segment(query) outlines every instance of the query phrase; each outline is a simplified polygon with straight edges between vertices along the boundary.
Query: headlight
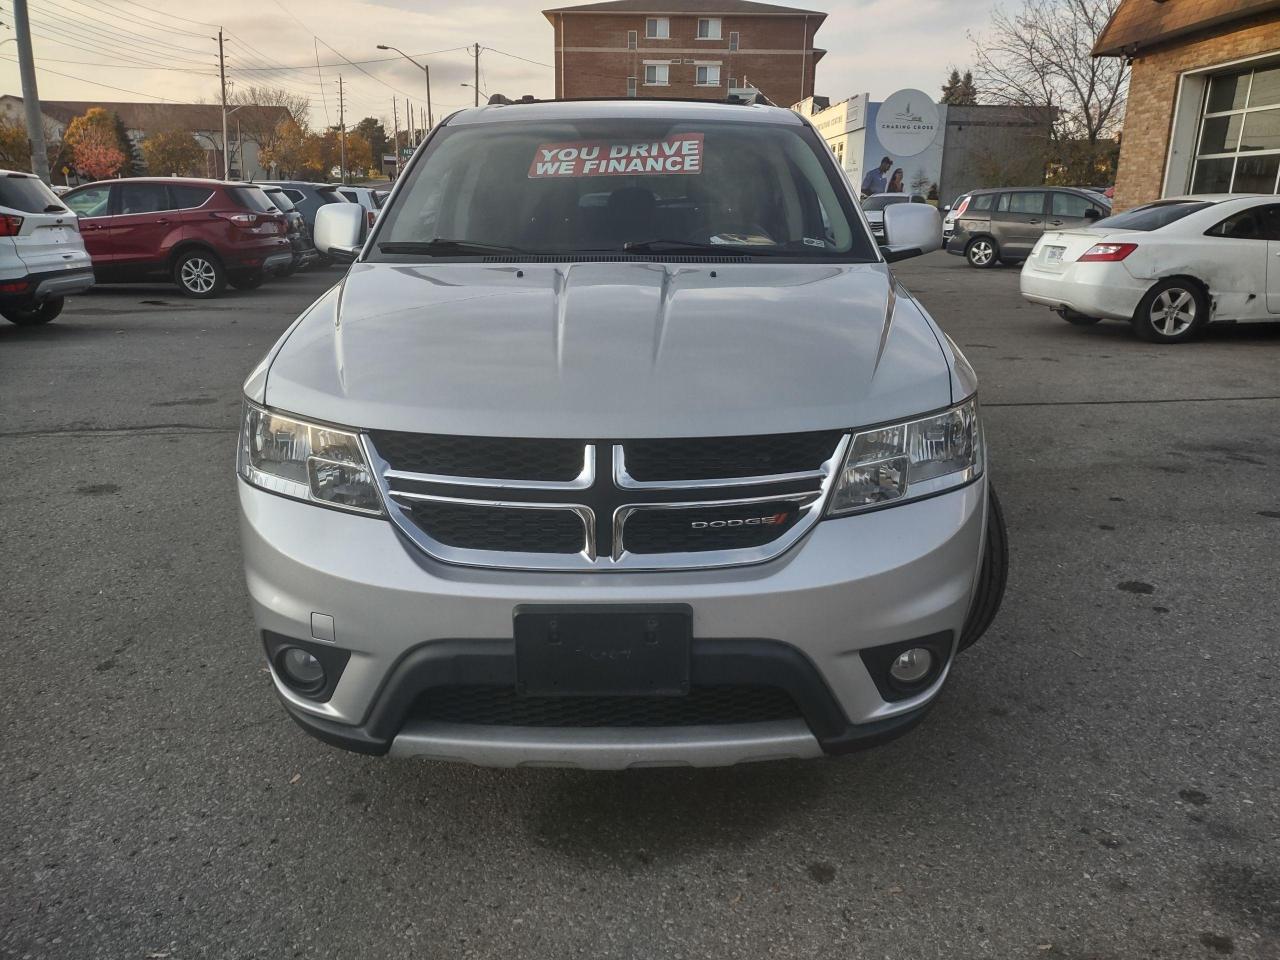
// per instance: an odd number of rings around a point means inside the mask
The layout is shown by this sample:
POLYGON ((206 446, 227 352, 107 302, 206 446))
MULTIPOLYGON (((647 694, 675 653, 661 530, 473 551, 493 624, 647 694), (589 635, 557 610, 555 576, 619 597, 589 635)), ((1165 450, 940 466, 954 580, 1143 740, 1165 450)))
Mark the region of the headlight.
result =
POLYGON ((976 397, 941 414, 855 434, 836 482, 828 515, 838 516, 896 502, 918 498, 963 485, 980 476, 983 468, 982 440, 976 397))
POLYGON ((253 485, 281 495, 360 513, 382 514, 381 501, 378 488, 355 433, 280 415, 246 400, 242 417, 237 465, 240 476, 253 485))

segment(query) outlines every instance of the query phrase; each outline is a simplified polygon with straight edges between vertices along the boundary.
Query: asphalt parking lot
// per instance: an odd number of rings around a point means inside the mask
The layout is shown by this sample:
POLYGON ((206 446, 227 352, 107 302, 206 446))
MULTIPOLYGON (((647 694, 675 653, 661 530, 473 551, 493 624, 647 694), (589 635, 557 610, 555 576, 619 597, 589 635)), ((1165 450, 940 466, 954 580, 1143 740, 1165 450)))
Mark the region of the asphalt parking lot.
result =
POLYGON ((701 771, 507 771, 396 762, 347 755, 305 737, 276 704, 255 638, 240 569, 232 467, 240 383, 254 362, 338 272, 305 274, 205 304, 184 300, 168 287, 110 288, 75 299, 56 323, 31 330, 0 323, 0 724, 0 958, 498 958, 993 958, 1280 957, 1280 599, 1280 326, 1225 329, 1184 347, 1146 345, 1117 323, 1079 330, 1017 299, 1017 270, 976 271, 941 253, 898 269, 980 372, 995 477, 1007 512, 1013 554, 1008 596, 991 633, 959 662, 940 704, 917 731, 881 749, 837 760, 701 771))

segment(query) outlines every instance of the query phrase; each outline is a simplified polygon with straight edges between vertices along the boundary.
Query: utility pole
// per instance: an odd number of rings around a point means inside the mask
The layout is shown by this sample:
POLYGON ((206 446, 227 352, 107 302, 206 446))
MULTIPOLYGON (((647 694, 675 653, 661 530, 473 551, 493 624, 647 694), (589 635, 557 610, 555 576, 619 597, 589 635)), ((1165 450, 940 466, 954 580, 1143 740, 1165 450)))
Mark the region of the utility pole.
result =
POLYGON ((394 129, 393 148, 396 178, 398 179, 401 165, 400 156, 399 131, 398 122, 398 98, 393 97, 393 125, 394 129))
POLYGON ((412 107, 410 98, 406 97, 406 118, 408 134, 408 144, 412 147, 416 147, 416 133, 412 107))
POLYGON ((13 0, 14 23, 20 64, 20 74, 25 116, 31 153, 31 170, 47 184, 51 183, 43 124, 43 119, 38 92, 27 7, 27 0, 13 0))
POLYGON ((341 182, 345 185, 347 181, 345 127, 344 98, 343 79, 340 74, 338 80, 339 89, 340 139, 340 166, 341 182))
POLYGON ((474 106, 479 107, 480 87, 479 57, 481 48, 478 42, 474 46, 474 57, 475 61, 474 68, 474 106))
POLYGON ((229 179, 229 158, 227 96, 223 32, 220 27, 217 37, 218 41, 221 99, 222 123, 223 180, 229 179))

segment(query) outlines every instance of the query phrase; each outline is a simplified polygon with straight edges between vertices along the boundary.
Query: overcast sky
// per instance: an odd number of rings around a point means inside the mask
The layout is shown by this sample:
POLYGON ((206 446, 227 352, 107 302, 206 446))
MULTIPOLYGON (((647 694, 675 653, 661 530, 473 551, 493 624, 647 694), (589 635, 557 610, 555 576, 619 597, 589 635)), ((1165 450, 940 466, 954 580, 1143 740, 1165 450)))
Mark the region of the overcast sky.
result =
MULTIPOLYGON (((416 110, 425 102, 423 75, 406 61, 363 62, 392 55, 376 50, 377 43, 395 45, 429 63, 436 115, 471 103, 472 59, 463 47, 481 43, 481 88, 492 94, 553 96, 553 32, 540 10, 561 3, 500 0, 224 0, 214 4, 152 0, 30 0, 40 95, 49 99, 216 101, 218 96, 216 30, 224 27, 230 80, 239 89, 254 83, 285 87, 310 99, 312 125, 337 122, 338 75, 344 80, 348 123, 371 114, 390 121, 392 98, 412 97, 416 110)), ((983 30, 991 9, 989 0, 774 0, 784 5, 828 10, 829 16, 816 38, 829 52, 817 69, 817 92, 835 100, 866 91, 877 101, 901 87, 918 87, 936 97, 948 65, 964 66, 971 59, 967 32, 983 30)), ((21 93, 13 42, 0 43, 0 93, 21 93)), ((0 39, 12 36, 11 3, 0 1, 0 39)))

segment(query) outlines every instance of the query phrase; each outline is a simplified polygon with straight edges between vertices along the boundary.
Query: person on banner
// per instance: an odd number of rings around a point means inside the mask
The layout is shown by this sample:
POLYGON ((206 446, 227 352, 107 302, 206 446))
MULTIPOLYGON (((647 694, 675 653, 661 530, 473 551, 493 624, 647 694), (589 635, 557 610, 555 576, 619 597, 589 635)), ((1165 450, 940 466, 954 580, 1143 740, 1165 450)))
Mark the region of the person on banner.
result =
POLYGON ((861 187, 862 197, 885 192, 887 183, 886 176, 892 165, 892 160, 888 157, 884 157, 877 168, 868 171, 863 179, 861 187))
POLYGON ((904 172, 902 168, 897 168, 893 173, 885 192, 892 193, 904 193, 904 172))

